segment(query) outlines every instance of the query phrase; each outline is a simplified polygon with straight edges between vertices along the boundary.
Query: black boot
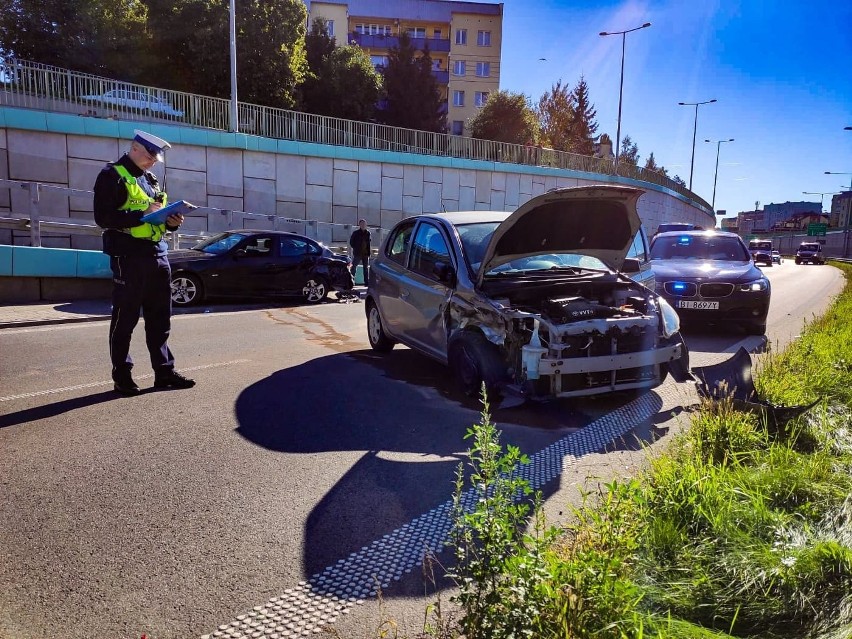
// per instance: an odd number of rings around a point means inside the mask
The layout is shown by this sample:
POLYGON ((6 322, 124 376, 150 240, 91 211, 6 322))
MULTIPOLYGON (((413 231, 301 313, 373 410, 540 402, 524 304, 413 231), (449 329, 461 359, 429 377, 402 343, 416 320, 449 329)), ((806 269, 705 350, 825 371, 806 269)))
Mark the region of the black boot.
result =
POLYGON ((129 369, 115 370, 112 375, 114 382, 114 390, 122 395, 131 396, 140 394, 140 389, 132 378, 131 373, 129 369))
POLYGON ((196 383, 194 380, 188 378, 173 370, 155 374, 154 388, 169 388, 184 389, 194 387, 196 383))

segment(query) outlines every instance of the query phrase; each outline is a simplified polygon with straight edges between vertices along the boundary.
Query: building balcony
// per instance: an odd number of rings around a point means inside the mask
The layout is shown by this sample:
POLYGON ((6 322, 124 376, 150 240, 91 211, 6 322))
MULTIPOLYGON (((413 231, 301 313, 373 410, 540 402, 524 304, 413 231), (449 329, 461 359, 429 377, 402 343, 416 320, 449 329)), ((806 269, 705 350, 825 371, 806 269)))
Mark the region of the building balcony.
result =
MULTIPOLYGON (((353 32, 347 35, 349 44, 354 43, 363 48, 378 49, 389 49, 399 46, 399 36, 375 35, 361 34, 353 32)), ((423 50, 428 45, 430 52, 450 52, 450 39, 424 38, 411 38, 412 45, 418 50, 423 50)))

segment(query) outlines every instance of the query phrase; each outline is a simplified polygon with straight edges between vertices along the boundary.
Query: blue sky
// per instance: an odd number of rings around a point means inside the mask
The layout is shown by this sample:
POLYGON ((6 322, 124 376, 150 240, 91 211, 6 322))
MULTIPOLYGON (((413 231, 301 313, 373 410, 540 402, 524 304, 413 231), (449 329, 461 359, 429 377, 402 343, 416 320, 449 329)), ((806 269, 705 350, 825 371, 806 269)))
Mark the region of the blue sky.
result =
MULTIPOLYGON (((650 21, 653 26, 627 34, 621 135, 629 135, 638 146, 642 165, 652 151, 657 162, 689 183, 695 107, 677 104, 715 99, 719 101, 699 107, 692 190, 711 203, 718 139, 735 139, 720 146, 715 206, 731 215, 755 206, 790 201, 820 201, 820 197, 802 193, 848 190, 852 175, 824 175, 825 170, 852 174, 852 132, 843 129, 852 125, 852 1, 682 0, 609 2, 597 0, 504 0, 503 42, 500 89, 527 94, 533 104, 560 78, 572 88, 583 74, 597 113, 598 133, 606 132, 616 140, 622 36, 599 36, 600 31, 623 31, 650 21)), ((831 195, 824 196, 824 209, 830 209, 831 195)))

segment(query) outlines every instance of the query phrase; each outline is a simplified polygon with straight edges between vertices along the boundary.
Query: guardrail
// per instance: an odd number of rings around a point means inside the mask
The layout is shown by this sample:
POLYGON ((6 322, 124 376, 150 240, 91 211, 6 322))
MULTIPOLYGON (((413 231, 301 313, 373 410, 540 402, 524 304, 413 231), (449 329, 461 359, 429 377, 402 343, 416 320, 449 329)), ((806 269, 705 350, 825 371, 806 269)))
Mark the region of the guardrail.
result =
POLYGON ((238 124, 230 122, 230 100, 134 84, 13 58, 0 59, 0 104, 27 108, 75 113, 88 116, 163 122, 228 131, 233 131, 273 138, 386 151, 391 151, 548 167, 629 178, 662 186, 681 195, 709 214, 714 211, 709 204, 684 186, 663 175, 634 165, 620 163, 617 173, 612 159, 580 155, 551 149, 400 128, 373 123, 340 119, 238 102, 238 124))
MULTIPOLYGON (((29 218, 0 217, 0 228, 29 232, 31 247, 42 247, 42 231, 66 231, 77 235, 100 236, 104 230, 89 220, 44 216, 40 212, 41 196, 44 191, 59 192, 67 196, 78 196, 93 197, 93 191, 72 188, 34 182, 0 179, 0 188, 19 188, 27 191, 30 203, 29 218)), ((262 230, 274 230, 274 222, 295 225, 298 233, 321 242, 322 228, 340 227, 347 231, 354 230, 356 225, 286 217, 211 207, 198 207, 190 218, 204 216, 209 220, 211 215, 219 214, 226 217, 225 230, 236 230, 246 227, 243 223, 247 218, 251 220, 253 229, 262 230), (264 229, 263 221, 269 222, 269 229, 264 229)), ((185 248, 219 232, 178 232, 170 234, 172 249, 185 248)), ((387 229, 374 226, 369 229, 375 233, 374 243, 377 247, 384 239, 387 229)), ((326 242, 332 250, 341 253, 348 253, 348 244, 342 243, 326 242)))

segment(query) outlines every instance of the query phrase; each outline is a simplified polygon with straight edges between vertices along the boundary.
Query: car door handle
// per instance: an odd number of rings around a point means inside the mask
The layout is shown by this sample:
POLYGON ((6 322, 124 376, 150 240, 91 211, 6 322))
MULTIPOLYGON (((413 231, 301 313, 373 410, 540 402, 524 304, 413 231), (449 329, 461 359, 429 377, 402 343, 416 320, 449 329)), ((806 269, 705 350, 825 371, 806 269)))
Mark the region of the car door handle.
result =
POLYGON ((406 289, 402 289, 400 292, 400 298, 405 299, 406 299, 410 296, 410 292, 406 289))

